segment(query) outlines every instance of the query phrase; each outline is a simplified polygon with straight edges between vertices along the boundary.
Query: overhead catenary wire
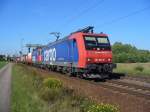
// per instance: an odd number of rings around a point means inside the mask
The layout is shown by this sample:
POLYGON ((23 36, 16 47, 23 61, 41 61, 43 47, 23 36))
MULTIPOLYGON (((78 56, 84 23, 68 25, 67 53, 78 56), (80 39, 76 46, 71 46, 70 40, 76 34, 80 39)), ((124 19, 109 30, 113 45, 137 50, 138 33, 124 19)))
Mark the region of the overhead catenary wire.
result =
POLYGON ((92 10, 96 8, 104 2, 104 0, 103 0, 96 2, 96 3, 89 7, 84 10, 69 20, 73 20, 72 21, 82 16, 92 10))
MULTIPOLYGON (((127 18, 135 15, 150 9, 150 6, 143 8, 132 12, 126 15, 121 16, 121 17, 116 18, 109 21, 103 22, 102 24, 98 25, 93 25, 96 27, 104 27, 112 24, 127 18)), ((102 0, 100 1, 99 1, 91 6, 82 11, 74 16, 72 16, 69 20, 64 23, 62 27, 65 27, 63 26, 68 27, 66 26, 70 25, 71 22, 74 22, 82 16, 86 14, 96 8, 104 2, 106 0, 102 0)))
POLYGON ((103 24, 98 25, 95 27, 104 27, 114 23, 122 20, 135 15, 150 9, 150 6, 143 8, 135 11, 128 14, 114 19, 103 23, 103 24))
POLYGON ((79 13, 73 16, 65 22, 62 26, 62 27, 66 26, 65 27, 71 23, 72 22, 73 22, 82 16, 86 14, 92 10, 96 8, 102 4, 105 0, 101 0, 97 2, 91 6, 85 9, 79 13))

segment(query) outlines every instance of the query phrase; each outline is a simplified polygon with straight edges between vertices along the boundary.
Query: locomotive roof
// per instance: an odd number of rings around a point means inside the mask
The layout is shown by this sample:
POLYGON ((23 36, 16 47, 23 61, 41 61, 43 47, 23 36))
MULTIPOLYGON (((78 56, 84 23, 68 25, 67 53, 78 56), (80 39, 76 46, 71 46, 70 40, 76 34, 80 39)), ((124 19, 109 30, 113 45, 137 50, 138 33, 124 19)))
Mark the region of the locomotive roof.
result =
POLYGON ((57 40, 53 42, 48 43, 45 47, 45 48, 49 46, 52 46, 53 45, 61 42, 68 39, 70 35, 68 36, 67 36, 58 40, 57 40))
POLYGON ((53 42, 48 43, 44 48, 49 47, 47 46, 52 46, 53 45, 61 42, 66 40, 72 35, 77 33, 81 33, 86 36, 86 35, 89 36, 87 35, 96 36, 108 36, 106 34, 102 33, 96 34, 98 33, 86 33, 78 32, 74 32, 76 33, 71 33, 71 34, 65 37, 60 39, 53 42))
POLYGON ((73 32, 69 35, 61 39, 55 41, 47 44, 44 48, 49 47, 47 46, 52 46, 53 45, 61 42, 68 39, 71 35, 79 33, 82 33, 84 35, 89 35, 93 36, 91 35, 96 36, 108 36, 106 34, 100 33, 98 34, 94 33, 94 29, 93 31, 94 27, 92 26, 88 26, 82 29, 76 30, 78 31, 73 32))

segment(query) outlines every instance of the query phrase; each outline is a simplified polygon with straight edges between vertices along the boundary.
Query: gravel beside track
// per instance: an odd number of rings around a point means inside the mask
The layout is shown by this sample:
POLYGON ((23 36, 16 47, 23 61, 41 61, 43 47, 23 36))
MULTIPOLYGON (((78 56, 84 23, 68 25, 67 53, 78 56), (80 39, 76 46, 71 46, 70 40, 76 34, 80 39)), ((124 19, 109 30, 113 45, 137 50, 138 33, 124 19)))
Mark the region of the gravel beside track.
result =
POLYGON ((126 75, 125 77, 121 77, 125 79, 130 79, 131 80, 145 82, 150 83, 150 76, 130 76, 126 75))

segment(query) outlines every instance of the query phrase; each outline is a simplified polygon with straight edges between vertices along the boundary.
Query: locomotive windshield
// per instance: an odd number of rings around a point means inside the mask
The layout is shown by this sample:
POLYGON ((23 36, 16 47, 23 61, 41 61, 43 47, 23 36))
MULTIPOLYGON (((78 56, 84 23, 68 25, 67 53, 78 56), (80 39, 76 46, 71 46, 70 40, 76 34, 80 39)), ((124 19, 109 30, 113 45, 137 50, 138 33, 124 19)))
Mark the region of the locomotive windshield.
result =
POLYGON ((106 50, 110 50, 111 48, 110 49, 110 44, 108 38, 108 37, 93 36, 85 36, 84 38, 85 42, 85 46, 87 50, 90 50, 98 48, 101 49, 106 50))

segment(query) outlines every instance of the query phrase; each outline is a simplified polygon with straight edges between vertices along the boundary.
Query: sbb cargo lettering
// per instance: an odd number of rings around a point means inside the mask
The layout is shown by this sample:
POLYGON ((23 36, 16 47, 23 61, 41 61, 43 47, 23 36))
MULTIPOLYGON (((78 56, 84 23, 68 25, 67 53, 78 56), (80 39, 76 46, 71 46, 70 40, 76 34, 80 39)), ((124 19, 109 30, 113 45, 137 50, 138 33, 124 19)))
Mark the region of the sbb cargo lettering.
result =
POLYGON ((49 49, 44 52, 44 61, 55 61, 56 59, 56 49, 54 47, 53 49, 49 49))

